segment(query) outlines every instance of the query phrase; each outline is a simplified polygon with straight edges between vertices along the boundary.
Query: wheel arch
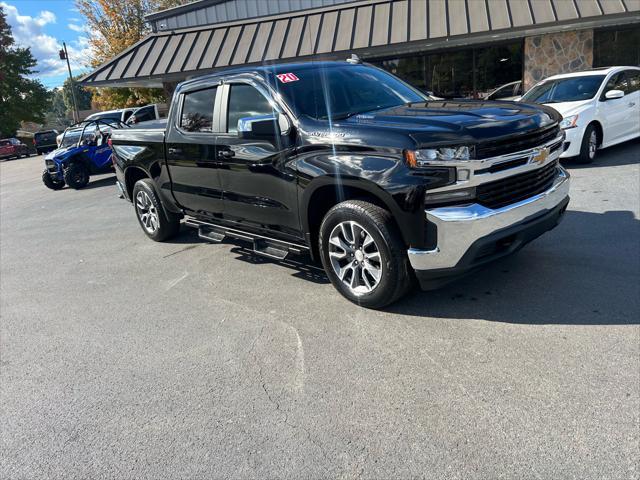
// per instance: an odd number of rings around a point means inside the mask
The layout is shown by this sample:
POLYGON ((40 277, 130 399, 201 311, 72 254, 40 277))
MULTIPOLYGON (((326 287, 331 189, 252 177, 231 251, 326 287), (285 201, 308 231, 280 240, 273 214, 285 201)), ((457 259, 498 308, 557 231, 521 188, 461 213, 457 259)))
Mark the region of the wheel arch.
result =
POLYGON ((402 228, 404 222, 398 222, 398 218, 404 214, 390 196, 374 183, 363 180, 342 179, 338 183, 334 177, 319 177, 306 187, 302 198, 301 213, 300 217, 304 234, 309 245, 314 258, 318 258, 318 248, 317 241, 321 223, 327 212, 334 206, 346 200, 364 200, 376 205, 388 211, 392 214, 394 221, 398 227, 406 244, 410 244, 407 238, 411 235, 402 228))
POLYGON ((124 173, 125 179, 125 188, 129 198, 133 201, 133 189, 136 182, 142 179, 147 178, 151 179, 151 175, 143 169, 137 166, 131 166, 126 169, 124 173))

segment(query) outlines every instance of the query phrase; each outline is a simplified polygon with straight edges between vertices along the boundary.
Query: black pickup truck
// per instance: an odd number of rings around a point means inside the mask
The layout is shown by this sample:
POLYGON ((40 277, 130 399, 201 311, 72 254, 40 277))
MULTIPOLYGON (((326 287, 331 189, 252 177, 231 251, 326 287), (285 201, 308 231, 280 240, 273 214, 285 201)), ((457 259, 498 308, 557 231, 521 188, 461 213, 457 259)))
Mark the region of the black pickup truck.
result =
POLYGON ((344 297, 365 307, 380 308, 400 298, 417 279, 423 289, 435 288, 456 277, 517 249, 557 225, 569 202, 569 176, 558 162, 564 139, 558 112, 546 107, 513 102, 444 101, 431 98, 379 68, 355 62, 316 62, 235 69, 182 82, 175 92, 166 122, 147 123, 130 129, 115 130, 111 138, 120 194, 133 203, 142 230, 152 239, 160 242, 178 233, 182 218, 204 238, 216 242, 228 237, 251 242, 256 253, 280 260, 290 254, 308 254, 321 261, 331 282, 344 297))

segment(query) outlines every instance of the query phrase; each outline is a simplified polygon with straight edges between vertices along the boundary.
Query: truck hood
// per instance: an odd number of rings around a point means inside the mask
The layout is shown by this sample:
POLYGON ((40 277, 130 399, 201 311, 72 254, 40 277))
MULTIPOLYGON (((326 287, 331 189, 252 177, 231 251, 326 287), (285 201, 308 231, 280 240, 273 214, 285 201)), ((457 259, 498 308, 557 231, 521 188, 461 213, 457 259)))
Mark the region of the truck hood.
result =
POLYGON ((561 120, 560 114, 545 106, 514 102, 472 101, 456 100, 454 101, 434 101, 422 103, 415 103, 356 115, 347 119, 344 125, 365 125, 410 131, 419 142, 426 141, 444 142, 448 141, 465 142, 485 141, 489 139, 513 135, 546 127, 561 120))

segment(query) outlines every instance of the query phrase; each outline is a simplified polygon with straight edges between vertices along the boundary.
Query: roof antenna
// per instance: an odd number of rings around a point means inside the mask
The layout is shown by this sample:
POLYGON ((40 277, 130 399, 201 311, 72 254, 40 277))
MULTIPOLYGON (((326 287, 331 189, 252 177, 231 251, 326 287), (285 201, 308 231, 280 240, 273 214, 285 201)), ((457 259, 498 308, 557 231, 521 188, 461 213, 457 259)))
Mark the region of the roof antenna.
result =
POLYGON ((349 57, 346 61, 351 64, 360 64, 363 62, 357 54, 351 54, 350 59, 349 57))

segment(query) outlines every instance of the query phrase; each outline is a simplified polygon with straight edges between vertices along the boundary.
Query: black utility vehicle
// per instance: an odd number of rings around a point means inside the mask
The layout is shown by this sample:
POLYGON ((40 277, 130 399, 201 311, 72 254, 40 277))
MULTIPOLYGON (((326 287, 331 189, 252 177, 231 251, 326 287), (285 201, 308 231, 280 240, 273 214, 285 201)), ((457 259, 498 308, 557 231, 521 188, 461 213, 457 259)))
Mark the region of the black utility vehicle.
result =
POLYGON ((112 141, 120 194, 133 202, 141 228, 152 240, 163 241, 179 231, 181 217, 204 238, 216 242, 228 237, 251 241, 256 253, 277 259, 304 252, 320 260, 333 285, 349 300, 374 309, 391 303, 406 292, 416 277, 424 289, 434 288, 459 275, 513 251, 557 225, 568 204, 569 176, 557 162, 563 141, 559 114, 548 107, 508 102, 436 101, 382 70, 369 65, 346 62, 317 62, 236 69, 184 82, 175 91, 167 122, 150 122, 139 127, 113 131, 112 141))
POLYGON ((33 139, 33 144, 35 148, 38 155, 52 151, 58 148, 56 138, 58 136, 58 132, 55 130, 46 130, 44 131, 40 131, 35 133, 33 139))

